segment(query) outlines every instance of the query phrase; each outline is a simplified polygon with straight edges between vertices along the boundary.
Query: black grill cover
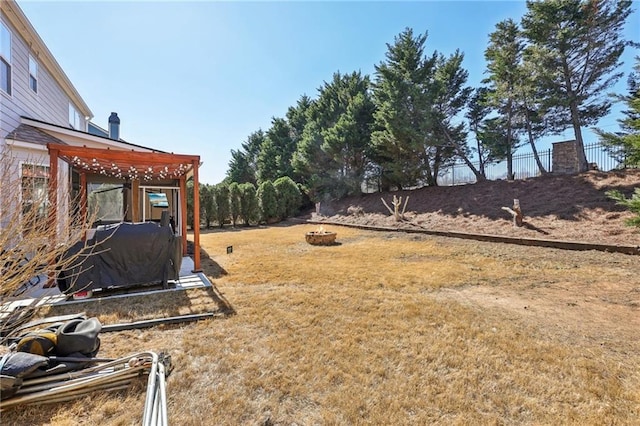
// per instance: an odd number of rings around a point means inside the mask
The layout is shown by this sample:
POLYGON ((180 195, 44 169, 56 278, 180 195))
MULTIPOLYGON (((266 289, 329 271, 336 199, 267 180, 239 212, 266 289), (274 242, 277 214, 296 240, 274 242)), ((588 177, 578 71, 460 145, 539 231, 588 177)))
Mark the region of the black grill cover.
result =
POLYGON ((178 279, 182 258, 182 240, 174 234, 169 226, 160 226, 156 223, 147 222, 145 223, 122 223, 106 229, 98 229, 93 238, 86 242, 80 242, 71 247, 63 256, 63 268, 58 272, 57 282, 59 289, 66 294, 81 291, 103 289, 113 287, 129 287, 138 285, 160 283, 166 284, 167 280, 174 280, 178 279), (70 260, 70 264, 64 265, 64 259, 70 260), (80 255, 73 259, 76 254, 80 255))

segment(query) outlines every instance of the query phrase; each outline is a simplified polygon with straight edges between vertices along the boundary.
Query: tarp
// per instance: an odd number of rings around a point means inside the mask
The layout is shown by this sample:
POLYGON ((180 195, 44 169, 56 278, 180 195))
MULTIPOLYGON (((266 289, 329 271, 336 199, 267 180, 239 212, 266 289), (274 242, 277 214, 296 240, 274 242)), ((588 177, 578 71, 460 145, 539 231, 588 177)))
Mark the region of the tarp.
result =
POLYGON ((57 282, 61 291, 67 293, 118 287, 127 287, 145 284, 161 283, 166 284, 167 280, 178 279, 182 258, 181 238, 176 237, 169 226, 160 226, 156 223, 123 223, 104 229, 98 229, 93 237, 85 243, 80 242, 71 247, 63 256, 69 259, 79 252, 80 255, 69 268, 59 272, 57 282))

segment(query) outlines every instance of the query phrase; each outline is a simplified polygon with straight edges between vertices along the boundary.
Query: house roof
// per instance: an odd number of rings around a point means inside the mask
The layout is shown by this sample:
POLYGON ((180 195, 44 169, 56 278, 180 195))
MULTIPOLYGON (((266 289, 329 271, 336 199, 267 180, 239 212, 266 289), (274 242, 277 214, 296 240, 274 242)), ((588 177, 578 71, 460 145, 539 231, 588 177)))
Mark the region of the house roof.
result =
POLYGON ((165 153, 167 152, 152 148, 128 142, 122 139, 115 140, 108 137, 78 130, 68 127, 62 126, 25 116, 21 116, 22 124, 30 124, 36 127, 40 124, 44 125, 43 128, 47 128, 49 130, 70 135, 74 135, 85 138, 96 138, 94 140, 112 144, 118 144, 128 148, 137 148, 156 152, 165 153))
POLYGON ((19 126, 9 133, 6 137, 6 139, 10 139, 33 143, 46 146, 48 143, 65 144, 65 142, 35 127, 25 124, 20 124, 19 126))

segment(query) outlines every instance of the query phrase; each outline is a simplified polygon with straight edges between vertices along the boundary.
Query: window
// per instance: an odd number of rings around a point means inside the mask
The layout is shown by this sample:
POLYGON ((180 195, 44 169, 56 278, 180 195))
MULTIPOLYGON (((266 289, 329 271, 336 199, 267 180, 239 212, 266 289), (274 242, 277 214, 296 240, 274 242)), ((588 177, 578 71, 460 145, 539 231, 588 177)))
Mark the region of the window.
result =
POLYGON ((88 203, 89 217, 95 217, 98 224, 113 223, 118 223, 122 221, 124 216, 124 207, 123 184, 119 183, 87 183, 88 203))
POLYGON ((0 22, 0 89, 6 93, 11 95, 11 34, 4 23, 0 22))
POLYGON ((38 68, 38 64, 35 60, 30 54, 29 56, 29 85, 32 91, 36 93, 37 93, 37 88, 38 68))
POLYGON ((25 228, 32 229, 36 226, 44 226, 48 211, 48 196, 49 166, 24 163, 20 166, 22 174, 21 179, 22 211, 25 228))
POLYGON ((83 130, 82 125, 82 121, 80 115, 73 105, 69 102, 69 123, 71 127, 72 128, 78 130, 83 130))

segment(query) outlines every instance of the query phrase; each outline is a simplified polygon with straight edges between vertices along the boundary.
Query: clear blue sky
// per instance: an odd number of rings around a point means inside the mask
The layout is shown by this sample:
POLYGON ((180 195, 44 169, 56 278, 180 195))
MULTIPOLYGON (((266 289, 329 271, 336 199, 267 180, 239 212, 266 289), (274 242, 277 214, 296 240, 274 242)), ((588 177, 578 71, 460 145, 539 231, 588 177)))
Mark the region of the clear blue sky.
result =
MULTIPOLYGON (((70 2, 18 0, 19 4, 94 114, 93 122, 105 128, 110 111, 117 111, 121 120, 121 137, 130 142, 176 153, 199 154, 204 164, 200 169, 202 182, 216 184, 224 178, 232 149, 238 149, 250 133, 260 128, 268 130, 272 116, 282 117, 303 93, 316 98, 317 89, 337 71, 345 73, 358 70, 373 75, 374 65, 385 59, 386 45, 407 26, 417 33, 428 31, 426 53, 437 50, 448 56, 458 48, 465 53, 464 67, 469 71, 469 84, 476 87, 484 77, 484 54, 489 34, 500 20, 511 18, 518 22, 527 10, 524 1, 322 2, 172 2, 152 1, 70 2)), ((629 19, 625 34, 627 38, 640 42, 640 13, 636 11, 629 19)), ((601 126, 613 132, 618 115, 614 114, 601 120, 601 126)), ((631 69, 635 52, 628 49, 624 56, 626 72, 631 69)), ((626 75, 616 89, 624 92, 626 75)))

